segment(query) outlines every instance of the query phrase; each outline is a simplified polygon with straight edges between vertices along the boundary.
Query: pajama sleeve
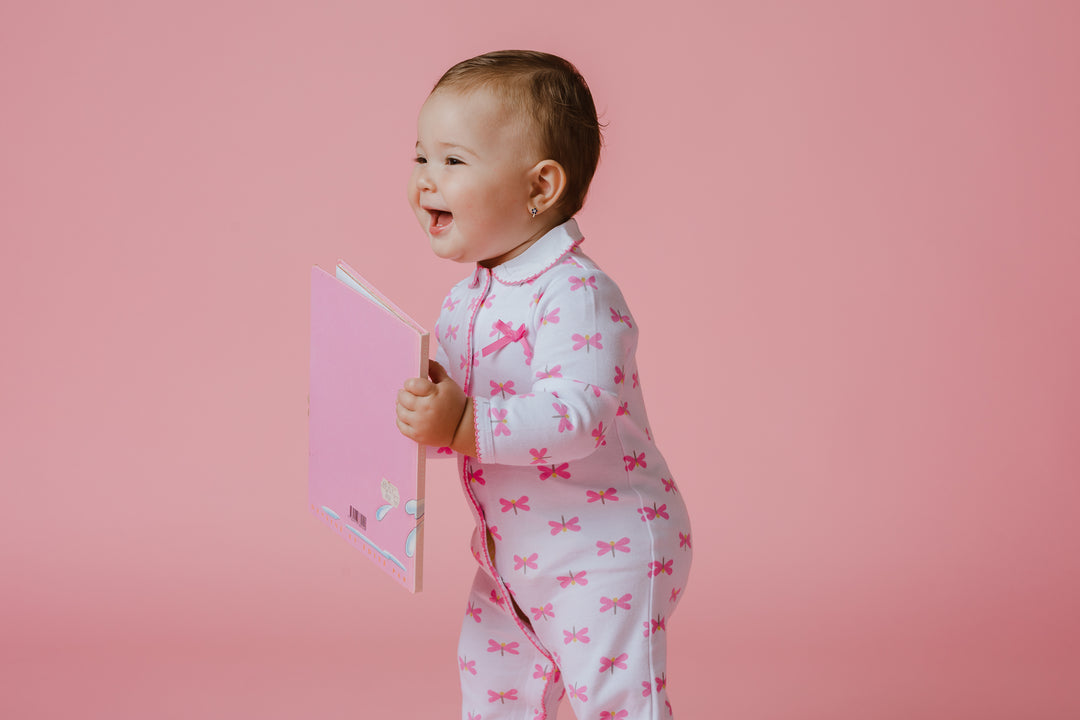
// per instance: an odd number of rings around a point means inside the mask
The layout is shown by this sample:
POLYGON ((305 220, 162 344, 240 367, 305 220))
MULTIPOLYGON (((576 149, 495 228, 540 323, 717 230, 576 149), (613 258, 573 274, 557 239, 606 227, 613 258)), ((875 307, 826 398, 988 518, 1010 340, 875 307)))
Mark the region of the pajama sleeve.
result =
POLYGON ((528 465, 540 454, 549 456, 555 462, 572 461, 589 455, 602 444, 604 433, 611 427, 620 408, 619 387, 623 376, 629 376, 637 341, 637 331, 618 286, 601 271, 572 268, 576 274, 561 271, 546 288, 535 309, 528 338, 532 352, 529 368, 534 382, 526 393, 506 397, 474 395, 474 417, 477 445, 481 462, 511 465, 528 465))

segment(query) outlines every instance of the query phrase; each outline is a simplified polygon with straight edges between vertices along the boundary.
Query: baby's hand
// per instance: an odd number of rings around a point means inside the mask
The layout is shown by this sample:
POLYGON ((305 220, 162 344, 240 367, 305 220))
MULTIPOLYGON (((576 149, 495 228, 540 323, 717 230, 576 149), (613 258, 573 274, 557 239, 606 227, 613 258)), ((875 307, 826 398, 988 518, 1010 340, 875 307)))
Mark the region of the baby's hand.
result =
POLYGON ((430 360, 429 379, 411 378, 405 381, 403 389, 398 391, 397 408, 397 425, 402 434, 423 445, 438 447, 453 447, 456 433, 468 408, 468 400, 460 386, 453 380, 439 363, 430 360))

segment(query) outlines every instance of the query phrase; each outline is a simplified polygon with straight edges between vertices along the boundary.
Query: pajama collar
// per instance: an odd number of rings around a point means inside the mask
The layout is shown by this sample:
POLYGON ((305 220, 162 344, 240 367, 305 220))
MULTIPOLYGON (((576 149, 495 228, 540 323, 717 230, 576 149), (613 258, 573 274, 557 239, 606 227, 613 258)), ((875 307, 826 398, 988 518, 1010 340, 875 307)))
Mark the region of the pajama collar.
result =
MULTIPOLYGON (((521 254, 495 267, 492 272, 496 280, 505 285, 518 285, 530 282, 561 262, 565 256, 584 240, 575 219, 570 219, 546 233, 521 254)), ((483 268, 479 265, 473 280, 473 285, 478 284, 483 268)))

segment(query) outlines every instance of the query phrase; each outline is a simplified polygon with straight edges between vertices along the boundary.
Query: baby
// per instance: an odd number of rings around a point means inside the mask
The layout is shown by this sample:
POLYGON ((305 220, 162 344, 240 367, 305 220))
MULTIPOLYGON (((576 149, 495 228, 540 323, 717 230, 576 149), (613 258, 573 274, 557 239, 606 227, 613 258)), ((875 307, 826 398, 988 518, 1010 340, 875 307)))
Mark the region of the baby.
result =
POLYGON ((435 331, 440 347, 428 379, 410 378, 399 393, 397 415, 400 432, 442 454, 457 452, 464 491, 477 517, 471 549, 479 564, 464 619, 459 648, 464 720, 554 718, 564 692, 580 720, 644 720, 671 716, 666 665, 666 626, 685 588, 691 562, 690 522, 683 500, 649 429, 635 357, 638 327, 616 284, 581 249, 583 237, 573 216, 581 207, 599 159, 601 135, 591 92, 573 65, 558 57, 537 52, 507 51, 482 55, 453 66, 438 82, 419 113, 415 165, 408 186, 409 201, 437 256, 476 266, 446 297, 435 331))

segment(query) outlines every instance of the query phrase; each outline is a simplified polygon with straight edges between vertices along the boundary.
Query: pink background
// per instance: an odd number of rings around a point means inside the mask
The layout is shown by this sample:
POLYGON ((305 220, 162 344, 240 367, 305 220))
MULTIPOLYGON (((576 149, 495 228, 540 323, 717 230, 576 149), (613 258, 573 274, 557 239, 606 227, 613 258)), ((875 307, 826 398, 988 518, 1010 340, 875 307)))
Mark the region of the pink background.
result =
POLYGON ((568 55, 588 77, 608 127, 606 151, 582 220, 589 252, 618 277, 644 331, 640 355, 654 429, 695 513, 695 575, 671 627, 671 690, 681 718, 761 719, 1060 718, 1080 715, 1080 482, 1080 6, 1071 2, 662 2, 662 10, 599 2, 127 2, 25 2, 0 5, 0 423, 0 714, 5 717, 454 718, 458 710, 456 636, 474 563, 466 549, 470 518, 448 464, 430 469, 425 593, 410 597, 311 517, 305 504, 308 269, 344 257, 430 327, 446 288, 466 270, 433 258, 404 201, 418 109, 430 85, 452 62, 492 48, 531 47, 568 55), (423 680, 424 692, 410 692, 400 673, 423 680))

